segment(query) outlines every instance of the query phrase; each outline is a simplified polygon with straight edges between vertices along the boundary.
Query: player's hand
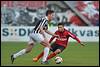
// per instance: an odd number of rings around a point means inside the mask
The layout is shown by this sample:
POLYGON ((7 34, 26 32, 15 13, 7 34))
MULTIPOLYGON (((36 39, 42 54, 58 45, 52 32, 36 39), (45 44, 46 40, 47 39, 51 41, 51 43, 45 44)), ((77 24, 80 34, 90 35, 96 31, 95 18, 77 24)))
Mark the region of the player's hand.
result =
POLYGON ((55 37, 60 38, 60 36, 55 34, 54 35, 55 37))

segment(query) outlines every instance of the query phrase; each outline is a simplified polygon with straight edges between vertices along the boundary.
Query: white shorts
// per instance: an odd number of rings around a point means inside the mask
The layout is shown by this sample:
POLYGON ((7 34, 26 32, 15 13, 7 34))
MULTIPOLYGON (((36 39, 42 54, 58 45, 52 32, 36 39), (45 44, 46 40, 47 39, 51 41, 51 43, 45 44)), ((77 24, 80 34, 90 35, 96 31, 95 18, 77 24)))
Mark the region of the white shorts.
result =
POLYGON ((29 37, 29 41, 28 44, 33 43, 33 41, 37 43, 39 43, 44 40, 44 38, 42 34, 38 33, 30 33, 29 37))

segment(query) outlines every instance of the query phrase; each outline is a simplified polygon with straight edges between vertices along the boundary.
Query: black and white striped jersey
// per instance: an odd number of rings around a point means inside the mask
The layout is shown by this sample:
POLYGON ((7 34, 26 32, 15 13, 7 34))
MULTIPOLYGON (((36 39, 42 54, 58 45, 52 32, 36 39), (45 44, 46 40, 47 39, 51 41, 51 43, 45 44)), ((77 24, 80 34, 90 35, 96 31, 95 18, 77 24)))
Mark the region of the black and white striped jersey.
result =
POLYGON ((43 18, 37 22, 37 23, 33 31, 35 33, 39 33, 40 31, 39 27, 40 29, 41 25, 43 28, 48 28, 48 21, 47 17, 45 17, 43 18))

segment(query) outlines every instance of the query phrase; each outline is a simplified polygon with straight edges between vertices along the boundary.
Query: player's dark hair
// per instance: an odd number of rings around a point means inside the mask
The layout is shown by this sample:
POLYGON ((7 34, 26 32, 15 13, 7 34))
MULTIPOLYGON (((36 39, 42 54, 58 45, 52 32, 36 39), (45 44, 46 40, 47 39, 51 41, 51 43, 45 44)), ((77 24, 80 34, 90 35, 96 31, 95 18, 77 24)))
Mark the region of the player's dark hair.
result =
POLYGON ((64 26, 64 24, 62 23, 58 23, 58 27, 60 25, 64 26))
POLYGON ((46 16, 48 16, 48 14, 51 14, 55 12, 52 10, 47 10, 46 12, 46 16))

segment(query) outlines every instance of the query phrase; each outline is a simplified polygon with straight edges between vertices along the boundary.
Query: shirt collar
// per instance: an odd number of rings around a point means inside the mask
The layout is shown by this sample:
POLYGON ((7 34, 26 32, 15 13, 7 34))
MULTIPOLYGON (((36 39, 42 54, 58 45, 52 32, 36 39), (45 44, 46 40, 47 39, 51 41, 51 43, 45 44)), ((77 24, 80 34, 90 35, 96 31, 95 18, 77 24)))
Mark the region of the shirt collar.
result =
POLYGON ((48 21, 48 17, 46 16, 45 17, 48 21))

